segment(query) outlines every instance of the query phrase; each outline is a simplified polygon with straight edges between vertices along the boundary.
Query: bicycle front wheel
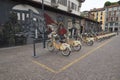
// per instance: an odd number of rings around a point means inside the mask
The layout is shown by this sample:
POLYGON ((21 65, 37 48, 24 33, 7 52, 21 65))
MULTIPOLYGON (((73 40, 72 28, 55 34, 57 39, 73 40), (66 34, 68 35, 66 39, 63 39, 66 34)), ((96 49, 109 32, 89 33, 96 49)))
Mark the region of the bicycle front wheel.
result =
POLYGON ((67 48, 66 49, 62 51, 62 55, 65 56, 69 56, 71 52, 71 50, 67 48))
POLYGON ((73 47, 75 51, 80 51, 82 47, 80 44, 78 45, 73 47))
POLYGON ((89 46, 91 46, 95 43, 91 40, 87 42, 88 47, 89 46))
POLYGON ((54 52, 54 47, 51 41, 48 41, 47 44, 47 49, 52 52, 53 50, 54 52))

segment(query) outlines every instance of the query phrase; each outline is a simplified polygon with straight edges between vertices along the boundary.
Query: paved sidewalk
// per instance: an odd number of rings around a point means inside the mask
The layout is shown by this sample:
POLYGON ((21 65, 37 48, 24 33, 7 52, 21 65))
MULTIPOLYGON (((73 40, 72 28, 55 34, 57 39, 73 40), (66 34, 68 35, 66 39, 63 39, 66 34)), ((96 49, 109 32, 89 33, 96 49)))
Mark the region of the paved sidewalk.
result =
POLYGON ((111 39, 106 40, 99 43, 100 42, 94 42, 96 43, 92 46, 88 46, 84 45, 81 50, 82 51, 76 52, 72 52, 70 56, 68 57, 63 56, 59 53, 61 52, 56 51, 53 53, 49 52, 47 49, 43 49, 42 46, 42 44, 37 44, 36 46, 37 54, 37 58, 34 58, 33 55, 33 45, 29 45, 21 46, 17 47, 7 48, 0 49, 0 80, 118 80, 120 79, 119 75, 120 71, 120 57, 119 50, 120 44, 119 39, 120 41, 120 36, 116 36, 111 39), (113 46, 112 48, 110 47, 113 46), (116 47, 118 48, 113 48, 116 47), (113 53, 114 51, 114 55, 113 53))

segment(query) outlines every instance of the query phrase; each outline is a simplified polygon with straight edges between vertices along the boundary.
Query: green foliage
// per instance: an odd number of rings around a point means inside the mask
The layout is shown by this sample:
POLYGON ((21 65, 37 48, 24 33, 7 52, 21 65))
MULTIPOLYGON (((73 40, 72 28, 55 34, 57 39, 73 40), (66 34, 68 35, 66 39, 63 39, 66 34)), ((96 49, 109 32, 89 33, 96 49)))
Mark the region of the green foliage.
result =
POLYGON ((1 39, 3 40, 5 45, 9 46, 13 46, 17 44, 16 43, 19 37, 19 41, 23 42, 25 38, 22 38, 23 36, 18 37, 16 34, 20 34, 18 33, 22 32, 22 29, 18 22, 16 13, 12 13, 14 12, 10 13, 8 22, 5 23, 2 30, 3 34, 1 32, 0 33, 0 37, 1 35, 2 34, 3 38, 1 39))
POLYGON ((120 1, 116 2, 112 2, 108 1, 106 2, 105 2, 104 6, 109 6, 117 4, 120 4, 120 1))
POLYGON ((106 2, 105 2, 104 6, 110 6, 112 4, 110 3, 112 2, 108 1, 106 2))
POLYGON ((120 0, 116 3, 118 3, 120 6, 120 0))
POLYGON ((110 3, 113 5, 117 4, 117 2, 112 2, 114 3, 110 3))

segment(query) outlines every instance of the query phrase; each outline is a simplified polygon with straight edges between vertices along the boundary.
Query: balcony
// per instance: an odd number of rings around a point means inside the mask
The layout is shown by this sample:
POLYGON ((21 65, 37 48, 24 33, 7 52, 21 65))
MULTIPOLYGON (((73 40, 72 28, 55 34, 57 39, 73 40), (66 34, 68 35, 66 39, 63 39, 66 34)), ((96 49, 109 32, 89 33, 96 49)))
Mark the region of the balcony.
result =
POLYGON ((59 6, 58 3, 51 3, 51 6, 57 8, 59 6))
POLYGON ((69 6, 68 8, 68 12, 72 12, 72 10, 69 6))

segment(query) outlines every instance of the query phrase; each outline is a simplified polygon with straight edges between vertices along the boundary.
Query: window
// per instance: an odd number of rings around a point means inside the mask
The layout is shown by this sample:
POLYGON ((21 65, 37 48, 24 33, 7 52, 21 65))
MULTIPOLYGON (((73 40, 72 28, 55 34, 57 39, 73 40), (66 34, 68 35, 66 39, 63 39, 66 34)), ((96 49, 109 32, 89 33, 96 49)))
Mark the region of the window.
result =
POLYGON ((113 23, 111 21, 110 26, 113 26, 113 23))
POLYGON ((74 9, 74 3, 72 1, 71 6, 71 8, 74 9))
POLYGON ((70 1, 68 1, 68 6, 70 9, 70 1))
POLYGON ((113 16, 113 21, 115 21, 115 18, 113 16))
POLYGON ((98 17, 96 19, 98 22, 98 17))
POLYGON ((98 13, 97 11, 97 15, 98 17, 98 13))
POLYGON ((102 21, 102 16, 100 18, 102 21))
POLYGON ((51 0, 51 3, 56 3, 56 0, 51 0))
POLYGON ((20 20, 20 13, 17 13, 18 20, 20 20))
POLYGON ((99 22, 102 24, 102 21, 99 22))
POLYGON ((118 21, 118 17, 116 17, 116 21, 118 21))
POLYGON ((103 12, 101 12, 101 15, 103 15, 103 12))
POLYGON ((109 16, 111 16, 111 11, 109 11, 109 16))
POLYGON ((107 22, 105 25, 106 26, 108 26, 107 22))
POLYGON ((25 15, 26 14, 22 13, 22 20, 25 20, 25 15))
POLYGON ((118 26, 118 23, 115 23, 115 26, 118 26))
POLYGON ((112 7, 111 9, 110 7, 108 11, 112 11, 112 7))
POLYGON ((77 10, 77 5, 75 5, 75 10, 77 10))
POLYGON ((113 21, 113 17, 111 17, 111 21, 113 21))
POLYGON ((26 17, 29 18, 29 14, 27 14, 26 17))
POLYGON ((77 5, 72 2, 71 3, 71 9, 77 10, 77 5))
POLYGON ((107 9, 106 7, 105 12, 108 12, 108 8, 107 9))
POLYGON ((117 7, 114 7, 114 10, 117 10, 117 7))
POLYGON ((116 16, 116 11, 114 11, 114 16, 116 16))
POLYGON ((112 18, 108 17, 108 21, 112 20, 110 19, 112 18))
POLYGON ((61 5, 67 6, 67 0, 58 0, 58 3, 63 4, 61 5))
POLYGON ((108 18, 106 18, 106 21, 108 21, 108 18))

